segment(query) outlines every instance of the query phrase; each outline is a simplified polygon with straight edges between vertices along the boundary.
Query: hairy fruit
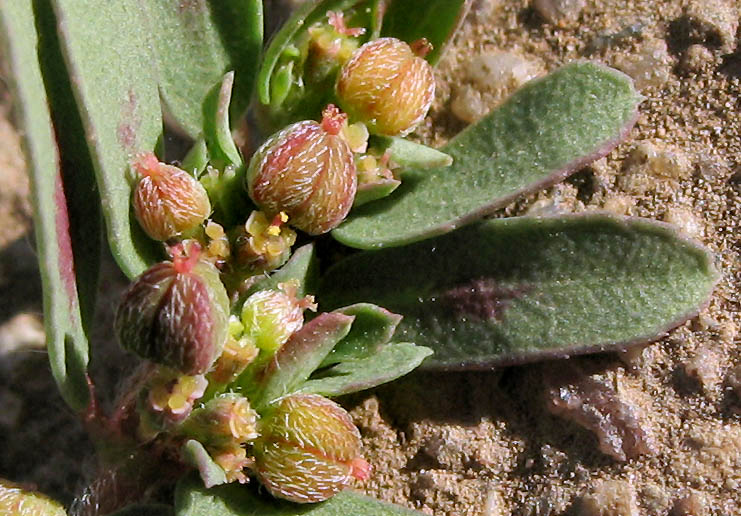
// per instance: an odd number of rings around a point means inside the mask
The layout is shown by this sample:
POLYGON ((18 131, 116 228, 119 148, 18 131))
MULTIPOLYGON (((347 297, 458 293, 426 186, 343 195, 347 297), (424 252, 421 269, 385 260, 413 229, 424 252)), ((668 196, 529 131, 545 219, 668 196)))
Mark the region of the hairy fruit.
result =
POLYGON ((146 233, 155 240, 164 241, 194 229, 206 219, 211 212, 211 205, 206 191, 200 183, 185 171, 177 167, 159 162, 153 153, 141 153, 132 162, 132 167, 138 174, 140 178, 135 188, 132 202, 136 218, 146 233))
POLYGON ((173 247, 173 260, 155 264, 136 279, 125 292, 115 318, 115 331, 122 347, 148 360, 172 368, 181 373, 190 375, 206 373, 221 353, 227 337, 229 303, 225 289, 220 280, 218 270, 209 262, 198 260, 201 248, 197 243, 190 241, 173 247))
POLYGON ((353 152, 341 132, 347 117, 331 105, 324 110, 322 122, 304 121, 292 124, 269 139, 252 158, 247 173, 247 185, 250 197, 269 218, 283 212, 287 214, 289 224, 312 235, 326 233, 340 224, 347 215, 352 206, 357 187, 357 183, 353 152))
POLYGON ((301 503, 314 503, 328 499, 348 486, 354 478, 365 480, 369 473, 369 465, 361 456, 361 444, 360 435, 347 412, 335 402, 321 396, 312 394, 294 394, 281 399, 261 422, 260 429, 261 436, 255 441, 253 452, 255 456, 255 471, 261 482, 273 496, 301 503))
POLYGON ((336 85, 336 91, 341 106, 353 120, 362 121, 367 125, 371 133, 389 136, 402 136, 410 132, 425 117, 434 98, 435 84, 432 68, 423 58, 419 57, 407 43, 394 38, 387 37, 370 41, 359 48, 341 70, 336 85))

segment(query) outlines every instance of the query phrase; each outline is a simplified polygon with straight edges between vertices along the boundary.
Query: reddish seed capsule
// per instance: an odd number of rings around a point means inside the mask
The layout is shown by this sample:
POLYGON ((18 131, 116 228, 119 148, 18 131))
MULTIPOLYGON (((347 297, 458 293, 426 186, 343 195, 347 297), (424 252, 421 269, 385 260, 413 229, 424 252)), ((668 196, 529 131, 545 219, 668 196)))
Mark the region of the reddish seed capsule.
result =
MULTIPOLYGON (((419 57, 407 43, 394 38, 387 37, 371 41, 360 47, 343 67, 337 80, 336 91, 342 107, 353 119, 366 123, 371 133, 391 136, 404 135, 410 132, 417 124, 423 120, 434 98, 435 84, 432 68, 423 58, 419 57)), ((414 47, 421 49, 425 48, 423 43, 414 47)))
POLYGON ((347 118, 334 106, 330 105, 324 110, 322 122, 304 121, 291 125, 270 138, 252 158, 247 174, 247 184, 250 197, 270 218, 284 211, 288 216, 288 223, 312 235, 322 234, 334 228, 343 221, 352 206, 357 187, 356 172, 352 150, 341 134, 341 129, 347 118))
POLYGON ((228 298, 217 269, 208 262, 198 260, 201 248, 196 242, 190 242, 171 247, 174 255, 172 262, 164 262, 154 265, 135 280, 125 293, 116 313, 115 330, 121 344, 124 348, 156 363, 170 367, 186 375, 204 374, 208 370, 221 353, 227 337, 227 323, 229 308, 228 298))
POLYGON ((144 153, 137 156, 132 163, 132 167, 141 177, 136 186, 132 202, 137 220, 148 235, 155 240, 165 241, 195 228, 207 218, 211 211, 211 206, 206 192, 202 185, 185 171, 176 167, 159 162, 153 153, 144 153))
POLYGON ((362 481, 369 476, 369 464, 360 457, 361 447, 360 435, 347 412, 335 402, 321 396, 312 394, 295 394, 280 400, 272 411, 267 414, 260 426, 261 435, 254 444, 255 470, 260 481, 274 496, 301 503, 314 503, 328 499, 349 485, 354 477, 362 481))

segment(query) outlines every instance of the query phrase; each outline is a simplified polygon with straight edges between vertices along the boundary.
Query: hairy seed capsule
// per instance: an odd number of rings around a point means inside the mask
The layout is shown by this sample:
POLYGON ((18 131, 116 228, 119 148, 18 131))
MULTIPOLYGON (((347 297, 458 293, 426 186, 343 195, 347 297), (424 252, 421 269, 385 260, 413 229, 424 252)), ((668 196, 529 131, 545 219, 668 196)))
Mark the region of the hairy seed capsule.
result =
POLYGON ((62 506, 56 502, 39 493, 25 490, 18 485, 0 478, 0 514, 4 515, 21 516, 65 516, 66 512, 62 506))
POLYGON ((136 218, 146 233, 155 240, 165 241, 195 228, 209 216, 211 207, 208 196, 202 185, 185 171, 176 167, 159 162, 153 153, 144 153, 137 156, 132 163, 132 167, 141 177, 135 188, 132 202, 136 218))
POLYGON ((337 80, 336 91, 341 106, 352 119, 364 122, 372 133, 390 136, 405 135, 424 119, 434 98, 435 85, 432 67, 422 58, 417 56, 408 44, 395 38, 386 37, 371 41, 360 47, 343 67, 337 80))
POLYGON ((300 299, 296 298, 294 285, 281 283, 279 287, 283 290, 265 290, 257 292, 249 297, 244 303, 241 314, 241 321, 245 328, 244 334, 253 339, 255 344, 259 349, 272 353, 278 350, 303 324, 303 311, 308 308, 312 310, 317 309, 311 296, 300 299))
POLYGON ((295 394, 280 400, 261 422, 260 435, 253 447, 256 474, 262 483, 274 496, 301 503, 312 503, 326 500, 349 485, 353 478, 365 480, 369 473, 369 464, 360 457, 361 447, 360 435, 347 412, 336 403, 319 395, 309 394, 295 394))
POLYGON ((352 150, 340 133, 347 117, 331 104, 324 110, 322 122, 304 121, 291 125, 270 138, 252 158, 247 174, 247 184, 250 197, 270 218, 284 211, 291 225, 313 235, 325 233, 340 224, 352 206, 357 187, 356 172, 352 150))
POLYGON ((227 337, 229 303, 226 291, 220 280, 218 270, 208 262, 198 260, 201 248, 197 243, 190 241, 170 248, 174 252, 173 261, 156 264, 139 276, 126 291, 116 313, 115 330, 121 344, 126 349, 153 362, 170 367, 184 374, 192 375, 206 373, 220 354, 227 337))

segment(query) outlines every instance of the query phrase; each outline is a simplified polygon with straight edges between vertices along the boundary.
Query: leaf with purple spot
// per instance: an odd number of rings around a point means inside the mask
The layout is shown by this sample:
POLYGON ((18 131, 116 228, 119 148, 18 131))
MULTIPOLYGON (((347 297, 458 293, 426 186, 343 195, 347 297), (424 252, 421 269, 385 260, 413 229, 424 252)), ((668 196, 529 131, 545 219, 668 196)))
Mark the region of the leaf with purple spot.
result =
POLYGON ((380 305, 404 316, 396 331, 397 339, 423 343, 436 352, 424 365, 445 369, 476 369, 625 347, 632 344, 651 341, 695 315, 708 299, 718 278, 710 253, 698 243, 684 238, 672 226, 644 219, 620 218, 600 214, 544 218, 524 217, 492 220, 408 246, 356 254, 333 266, 322 279, 317 298, 325 309, 345 305, 362 300, 380 305))

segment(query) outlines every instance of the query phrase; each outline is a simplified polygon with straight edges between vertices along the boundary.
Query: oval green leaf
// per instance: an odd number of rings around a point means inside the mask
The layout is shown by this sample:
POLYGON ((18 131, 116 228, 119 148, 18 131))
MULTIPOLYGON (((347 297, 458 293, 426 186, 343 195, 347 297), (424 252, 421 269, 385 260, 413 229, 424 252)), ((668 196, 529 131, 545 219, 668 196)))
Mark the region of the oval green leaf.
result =
POLYGON ((708 299, 718 276, 708 251, 695 242, 682 238, 672 226, 644 219, 617 218, 601 214, 552 218, 530 218, 496 219, 464 228, 448 235, 404 247, 356 254, 333 266, 322 280, 317 298, 326 309, 363 300, 381 305, 404 316, 396 332, 397 339, 424 343, 436 352, 424 366, 443 369, 475 369, 619 348, 653 340, 693 316, 708 299))
POLYGON ((202 104, 212 86, 228 71, 235 71, 234 98, 232 104, 232 115, 236 121, 244 112, 249 102, 254 82, 263 40, 262 2, 257 0, 221 0, 214 2, 203 0, 178 1, 166 0, 148 0, 139 2, 141 28, 148 32, 132 33, 130 37, 151 38, 153 63, 157 69, 157 81, 163 100, 174 120, 190 137, 195 138, 201 131, 204 122, 201 109, 202 104))
POLYGON ((641 99, 634 89, 631 79, 620 72, 592 63, 576 63, 564 67, 544 78, 531 82, 479 122, 463 131, 441 149, 454 159, 450 167, 406 171, 401 185, 392 195, 354 210, 348 219, 331 233, 337 240, 349 246, 368 249, 402 245, 444 233, 479 219, 521 195, 560 181, 589 162, 606 154, 626 136, 637 117, 637 106, 641 99))
POLYGON ((176 516, 183 516, 335 516, 420 516, 422 513, 371 498, 349 490, 341 492, 325 502, 314 504, 297 504, 258 495, 254 486, 231 484, 205 489, 197 476, 191 475, 181 480, 177 485, 175 497, 176 516))

